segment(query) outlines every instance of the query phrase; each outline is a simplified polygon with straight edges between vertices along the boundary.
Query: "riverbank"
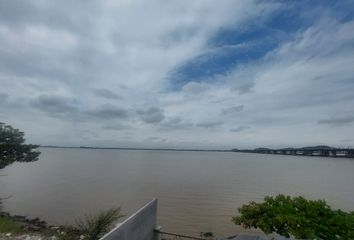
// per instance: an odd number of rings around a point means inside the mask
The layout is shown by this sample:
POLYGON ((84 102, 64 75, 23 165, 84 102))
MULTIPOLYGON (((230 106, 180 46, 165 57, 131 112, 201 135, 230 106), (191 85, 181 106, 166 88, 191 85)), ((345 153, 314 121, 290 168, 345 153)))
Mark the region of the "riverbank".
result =
POLYGON ((14 236, 7 234, 0 234, 0 240, 57 240, 58 238, 54 237, 56 236, 46 238, 40 235, 34 235, 26 234, 14 236))
POLYGON ((53 226, 49 225, 44 221, 37 218, 33 219, 29 219, 24 216, 15 215, 11 215, 5 212, 0 212, 0 240, 65 240, 71 240, 84 239, 83 235, 76 229, 72 227, 64 226, 53 226))

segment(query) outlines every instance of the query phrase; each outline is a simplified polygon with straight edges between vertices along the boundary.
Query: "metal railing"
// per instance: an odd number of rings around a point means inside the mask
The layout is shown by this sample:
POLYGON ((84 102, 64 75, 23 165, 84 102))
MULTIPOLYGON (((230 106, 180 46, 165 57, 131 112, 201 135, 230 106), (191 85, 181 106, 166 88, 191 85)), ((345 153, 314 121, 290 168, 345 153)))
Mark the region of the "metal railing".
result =
POLYGON ((178 234, 166 232, 160 231, 156 231, 157 234, 159 234, 159 239, 162 240, 185 240, 189 239, 198 240, 208 240, 204 238, 190 236, 178 234))

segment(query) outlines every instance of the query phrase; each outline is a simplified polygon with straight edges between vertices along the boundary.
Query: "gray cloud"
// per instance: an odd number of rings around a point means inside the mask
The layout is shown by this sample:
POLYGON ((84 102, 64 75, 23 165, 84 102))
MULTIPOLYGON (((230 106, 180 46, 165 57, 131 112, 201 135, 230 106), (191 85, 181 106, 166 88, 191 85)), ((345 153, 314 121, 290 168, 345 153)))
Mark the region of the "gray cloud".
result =
POLYGON ((233 114, 241 112, 244 108, 244 105, 240 105, 236 106, 228 108, 223 109, 222 112, 224 114, 233 114))
POLYGON ((3 101, 8 100, 6 99, 10 96, 8 94, 4 93, 0 93, 0 101, 3 101))
POLYGON ((25 101, 23 97, 18 98, 14 99, 10 97, 10 95, 6 93, 0 93, 0 106, 2 106, 2 108, 7 109, 7 113, 9 111, 15 111, 15 112, 19 109, 24 107, 25 105, 25 101))
POLYGON ((255 80, 250 80, 250 82, 247 82, 243 84, 239 84, 236 86, 231 87, 231 90, 237 92, 242 95, 243 94, 245 94, 251 91, 252 87, 253 88, 255 84, 253 81, 255 80))
POLYGON ((91 116, 100 119, 104 120, 119 119, 124 119, 128 117, 128 113, 127 110, 120 108, 121 107, 106 105, 108 106, 102 106, 99 108, 86 112, 91 116))
POLYGON ((108 130, 120 131, 123 130, 132 129, 132 127, 127 125, 117 124, 111 124, 113 125, 108 125, 103 127, 103 129, 108 130))
POLYGON ((36 108, 44 112, 53 117, 63 118, 70 119, 78 119, 79 117, 79 111, 75 105, 74 102, 76 101, 71 98, 63 97, 64 96, 45 95, 41 95, 30 102, 31 105, 36 108))
POLYGON ((165 119, 164 112, 162 109, 155 107, 151 107, 145 110, 138 110, 137 112, 140 118, 143 122, 151 124, 158 123, 165 119))
POLYGON ((39 1, 29 1, 23 2, 19 0, 15 0, 8 2, 4 1, 0 1, 0 20, 14 27, 23 27, 27 24, 38 24, 45 23, 53 28, 68 28, 73 31, 84 32, 89 31, 83 27, 91 21, 88 17, 89 16, 95 17, 94 11, 97 10, 98 5, 93 2, 95 1, 87 1, 86 4, 75 3, 70 1, 64 0, 50 4, 43 4, 39 1), (75 12, 78 14, 69 14, 75 12))
POLYGON ((193 82, 189 82, 183 86, 182 91, 188 94, 199 94, 204 92, 208 90, 209 86, 207 84, 203 83, 193 82))
POLYGON ((245 130, 251 128, 247 126, 239 126, 239 127, 232 129, 230 129, 230 132, 241 132, 245 130))
POLYGON ((161 123, 161 128, 165 130, 179 130, 190 129, 194 126, 192 123, 184 121, 179 117, 170 117, 161 123))
POLYGON ((168 141, 168 138, 154 137, 150 137, 146 138, 147 140, 152 141, 164 142, 168 141))
POLYGON ((99 97, 105 98, 107 99, 118 100, 122 99, 122 97, 110 90, 101 88, 102 89, 93 89, 94 94, 99 97))
POLYGON ((212 121, 210 122, 204 122, 196 124, 197 127, 207 128, 211 128, 223 125, 223 122, 219 121, 212 121))
POLYGON ((42 95, 30 101, 30 105, 48 114, 49 116, 68 120, 83 121, 89 121, 93 119, 107 120, 118 119, 124 119, 128 117, 128 113, 126 110, 116 106, 107 105, 99 106, 92 110, 79 109, 74 99, 66 97, 53 95, 42 95))
POLYGON ((354 122, 354 117, 352 116, 348 116, 346 117, 336 117, 327 119, 323 119, 318 121, 318 124, 326 124, 339 126, 340 125, 346 125, 354 122))

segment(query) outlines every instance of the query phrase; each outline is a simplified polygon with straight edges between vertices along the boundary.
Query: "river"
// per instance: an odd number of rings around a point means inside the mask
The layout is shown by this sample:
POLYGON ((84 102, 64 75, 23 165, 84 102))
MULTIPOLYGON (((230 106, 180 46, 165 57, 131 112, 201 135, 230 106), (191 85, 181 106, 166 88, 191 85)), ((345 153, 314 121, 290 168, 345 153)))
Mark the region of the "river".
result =
POLYGON ((42 148, 39 161, 31 163, 17 163, 2 170, 0 174, 5 175, 0 178, 0 196, 9 198, 3 202, 4 209, 10 213, 42 218, 52 224, 69 224, 86 213, 93 213, 100 209, 105 209, 115 206, 121 206, 124 214, 129 215, 154 197, 159 198, 159 223, 164 231, 198 236, 200 232, 210 231, 222 236, 245 231, 231 223, 231 217, 237 213, 237 208, 251 200, 261 201, 265 195, 271 195, 282 193, 294 196, 301 195, 311 199, 324 199, 334 208, 340 208, 347 211, 354 210, 354 163, 353 159, 273 155, 225 152, 158 151, 140 150, 69 149, 42 148))

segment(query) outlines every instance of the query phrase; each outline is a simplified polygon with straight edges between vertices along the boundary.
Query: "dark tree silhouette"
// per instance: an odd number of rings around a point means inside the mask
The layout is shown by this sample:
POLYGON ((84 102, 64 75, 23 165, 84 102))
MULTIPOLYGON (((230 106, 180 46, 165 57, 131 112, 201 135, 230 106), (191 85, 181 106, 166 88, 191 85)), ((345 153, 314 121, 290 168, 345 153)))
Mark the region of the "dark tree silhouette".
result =
POLYGON ((26 144, 25 143, 24 133, 19 130, 0 122, 0 170, 11 164, 15 162, 30 162, 38 160, 38 157, 40 153, 37 149, 39 147, 38 145, 26 144))

